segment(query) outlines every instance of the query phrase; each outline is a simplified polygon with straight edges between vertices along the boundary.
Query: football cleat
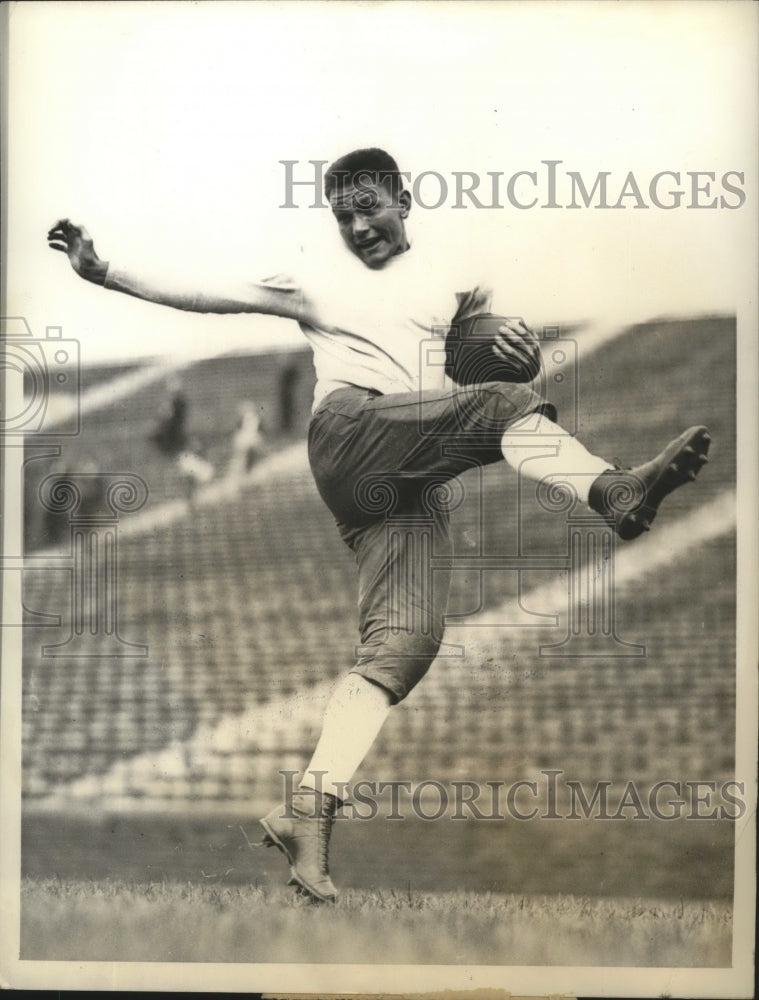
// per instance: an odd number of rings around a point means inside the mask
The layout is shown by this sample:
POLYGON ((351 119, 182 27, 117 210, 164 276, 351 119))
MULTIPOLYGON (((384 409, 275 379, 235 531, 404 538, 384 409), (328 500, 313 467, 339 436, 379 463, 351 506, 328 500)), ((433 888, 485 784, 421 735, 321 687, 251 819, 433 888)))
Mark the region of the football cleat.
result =
POLYGON ((708 451, 711 438, 706 426, 694 426, 685 431, 654 458, 648 462, 630 469, 618 468, 607 470, 595 479, 589 491, 589 506, 603 517, 623 540, 630 540, 649 530, 663 499, 678 487, 696 479, 698 472, 708 461, 708 451))
POLYGON ((278 806, 260 821, 265 833, 263 840, 264 846, 275 846, 285 855, 290 866, 290 878, 287 885, 295 886, 298 893, 318 902, 336 902, 337 891, 330 877, 328 865, 329 844, 333 825, 335 820, 334 814, 339 803, 333 796, 321 795, 321 812, 317 813, 313 808, 315 793, 298 793, 293 796, 292 806, 288 813, 284 806, 278 806))

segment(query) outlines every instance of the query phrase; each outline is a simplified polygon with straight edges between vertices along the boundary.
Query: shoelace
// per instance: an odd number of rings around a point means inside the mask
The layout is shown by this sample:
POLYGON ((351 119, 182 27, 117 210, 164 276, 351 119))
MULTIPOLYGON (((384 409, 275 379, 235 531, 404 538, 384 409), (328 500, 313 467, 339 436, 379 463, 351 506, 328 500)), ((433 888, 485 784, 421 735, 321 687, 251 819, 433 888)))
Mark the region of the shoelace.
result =
POLYGON ((333 818, 328 816, 320 816, 318 819, 318 833, 319 859, 320 875, 329 876, 328 861, 328 850, 331 833, 333 818))

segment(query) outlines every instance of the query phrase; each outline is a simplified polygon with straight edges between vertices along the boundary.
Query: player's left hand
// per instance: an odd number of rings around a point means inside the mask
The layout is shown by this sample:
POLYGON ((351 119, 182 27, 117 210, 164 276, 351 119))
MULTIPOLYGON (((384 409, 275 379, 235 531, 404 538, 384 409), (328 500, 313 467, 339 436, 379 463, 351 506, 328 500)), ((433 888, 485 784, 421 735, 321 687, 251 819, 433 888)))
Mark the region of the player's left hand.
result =
POLYGON ((492 350, 500 359, 513 362, 531 370, 537 375, 540 365, 540 352, 539 341, 536 335, 525 323, 521 317, 507 318, 496 334, 492 350))
POLYGON ((48 244, 52 249, 66 253, 73 269, 80 277, 97 284, 103 284, 108 270, 108 262, 103 260, 97 255, 92 238, 84 226, 71 223, 68 218, 57 221, 47 234, 48 244))

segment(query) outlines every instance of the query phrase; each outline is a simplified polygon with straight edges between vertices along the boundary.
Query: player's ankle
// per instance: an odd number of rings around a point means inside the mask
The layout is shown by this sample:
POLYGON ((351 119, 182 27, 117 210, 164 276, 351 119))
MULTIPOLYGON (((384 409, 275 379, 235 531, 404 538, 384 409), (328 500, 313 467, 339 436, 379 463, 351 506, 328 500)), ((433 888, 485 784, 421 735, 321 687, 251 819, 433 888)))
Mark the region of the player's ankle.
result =
POLYGON ((591 484, 588 493, 588 506, 597 513, 606 518, 622 511, 632 509, 643 501, 645 494, 642 482, 631 470, 617 467, 605 469, 591 484))
POLYGON ((294 812, 301 816, 310 818, 325 817, 334 817, 338 809, 343 805, 343 801, 335 795, 307 787, 302 785, 293 795, 291 804, 294 812))

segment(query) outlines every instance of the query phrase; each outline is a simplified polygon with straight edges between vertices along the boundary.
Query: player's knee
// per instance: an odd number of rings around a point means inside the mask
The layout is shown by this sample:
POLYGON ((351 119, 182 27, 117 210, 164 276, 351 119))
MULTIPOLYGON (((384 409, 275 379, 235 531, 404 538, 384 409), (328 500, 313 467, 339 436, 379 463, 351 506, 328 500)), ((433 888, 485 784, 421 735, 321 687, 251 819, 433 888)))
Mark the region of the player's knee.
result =
POLYGON ((432 635, 414 635, 407 633, 400 633, 389 638, 387 642, 371 647, 362 647, 361 655, 353 671, 362 675, 385 688, 389 692, 396 703, 404 699, 422 679, 431 667, 440 647, 440 640, 432 635))
POLYGON ((556 407, 537 394, 530 385, 499 382, 490 382, 482 386, 486 398, 485 407, 486 419, 490 427, 499 429, 501 433, 508 429, 512 429, 521 422, 535 421, 535 414, 543 415, 552 420, 556 420, 556 407))

